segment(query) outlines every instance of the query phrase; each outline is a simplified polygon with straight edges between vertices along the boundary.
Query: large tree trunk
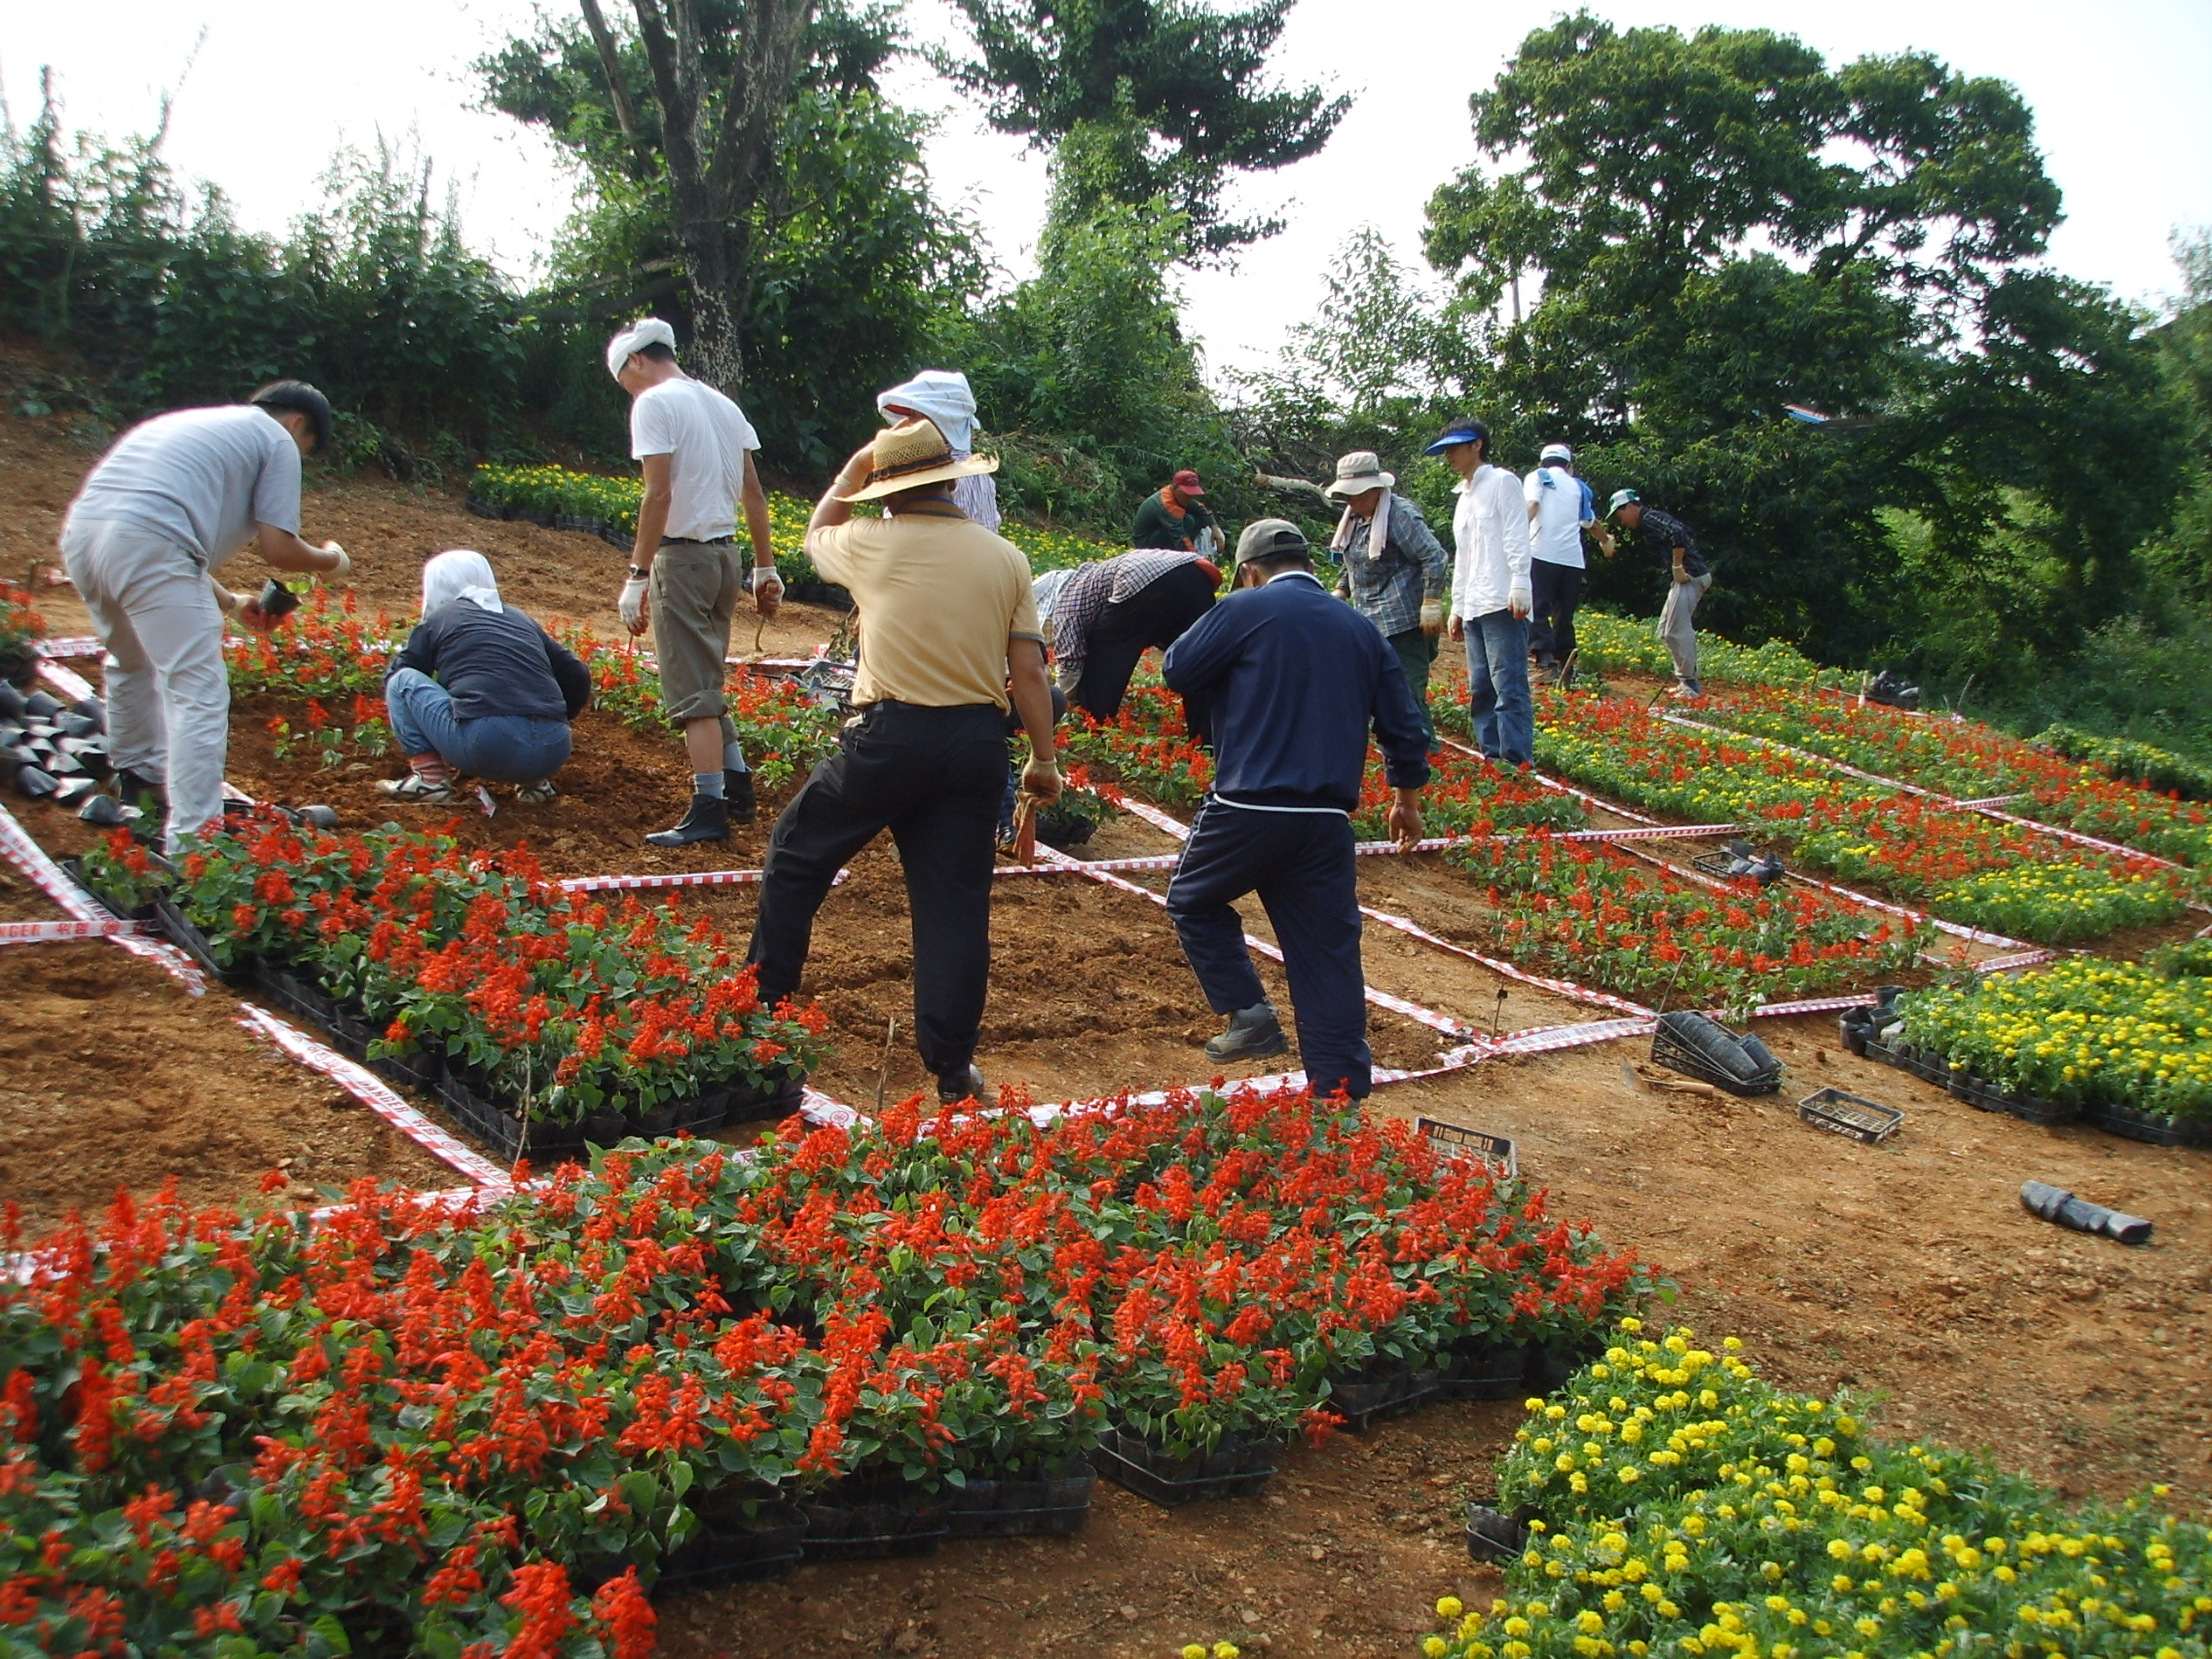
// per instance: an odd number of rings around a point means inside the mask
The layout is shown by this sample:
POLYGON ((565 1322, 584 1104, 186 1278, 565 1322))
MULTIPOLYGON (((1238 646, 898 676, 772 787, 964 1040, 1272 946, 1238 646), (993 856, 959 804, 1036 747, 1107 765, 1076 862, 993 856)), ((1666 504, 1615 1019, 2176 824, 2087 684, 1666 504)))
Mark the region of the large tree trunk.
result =
POLYGON ((707 21, 699 0, 632 0, 662 117, 671 199, 692 297, 695 337, 687 352, 691 372, 734 396, 741 387, 752 216, 777 176, 775 141, 802 64, 813 0, 737 0, 735 21, 726 38, 732 60, 726 85, 714 85, 707 63, 707 21))

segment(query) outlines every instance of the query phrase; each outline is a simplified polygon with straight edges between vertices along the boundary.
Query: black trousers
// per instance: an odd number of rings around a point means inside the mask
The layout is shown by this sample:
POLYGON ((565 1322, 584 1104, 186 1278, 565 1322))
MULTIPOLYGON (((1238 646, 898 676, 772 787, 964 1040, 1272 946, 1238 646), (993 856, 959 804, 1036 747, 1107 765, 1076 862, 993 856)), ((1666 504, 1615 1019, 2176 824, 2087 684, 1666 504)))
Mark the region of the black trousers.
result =
POLYGON ((1214 584, 1195 561, 1168 571, 1122 603, 1105 605, 1092 622, 1085 654, 1083 672, 1069 700, 1102 720, 1115 719, 1132 676, 1147 647, 1167 648, 1215 603, 1214 584))
POLYGON ((995 705, 932 708, 887 701, 870 705, 841 735, 839 752, 821 762, 776 822, 765 860, 757 918, 747 960, 758 966, 760 994, 768 1002, 796 993, 809 949, 812 922, 839 867, 888 827, 901 855, 912 919, 915 1044, 928 1070, 940 1077, 961 1073, 972 1063, 986 995, 989 962, 989 914, 997 815, 1008 764, 1004 716, 995 705))
POLYGON ((1530 643, 1538 665, 1549 667, 1566 662, 1577 646, 1573 619, 1584 583, 1585 570, 1541 560, 1531 560, 1532 611, 1530 643))
POLYGON ((1339 814, 1250 810, 1208 800, 1200 809, 1170 882, 1165 903, 1188 960, 1214 1013, 1229 1014, 1266 1000, 1233 902, 1256 890, 1283 951, 1303 1067, 1317 1097, 1343 1089, 1355 1099, 1372 1092, 1353 834, 1348 820, 1339 814))

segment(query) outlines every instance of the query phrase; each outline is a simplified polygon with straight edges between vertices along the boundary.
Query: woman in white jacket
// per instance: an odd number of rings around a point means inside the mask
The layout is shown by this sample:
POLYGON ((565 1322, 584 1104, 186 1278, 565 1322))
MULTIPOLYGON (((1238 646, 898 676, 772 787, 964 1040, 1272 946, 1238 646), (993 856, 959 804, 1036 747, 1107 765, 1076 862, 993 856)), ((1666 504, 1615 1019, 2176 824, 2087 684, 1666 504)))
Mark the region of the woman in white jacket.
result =
POLYGON ((1527 766, 1533 760, 1533 719, 1528 674, 1529 619, 1531 608, 1531 550, 1522 482, 1517 475, 1489 461, 1490 432, 1482 422, 1470 419, 1455 422, 1424 453, 1442 456, 1459 476, 1454 517, 1456 548, 1449 627, 1452 639, 1463 641, 1467 656, 1470 710, 1478 744, 1485 756, 1500 765, 1527 766))

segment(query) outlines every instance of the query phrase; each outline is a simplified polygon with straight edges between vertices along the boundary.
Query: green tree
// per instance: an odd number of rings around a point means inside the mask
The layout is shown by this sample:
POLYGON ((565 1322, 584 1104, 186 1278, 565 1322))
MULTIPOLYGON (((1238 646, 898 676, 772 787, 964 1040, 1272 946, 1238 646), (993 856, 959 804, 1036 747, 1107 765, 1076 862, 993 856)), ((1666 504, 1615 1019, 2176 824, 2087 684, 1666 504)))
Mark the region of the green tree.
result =
POLYGON ((589 194, 557 247, 532 383, 556 426, 596 447, 617 426, 618 409, 580 336, 645 308, 668 310, 690 330, 686 358, 704 377, 743 394, 772 454, 792 464, 821 466, 872 424, 872 391, 913 370, 982 279, 969 227, 934 203, 921 158, 924 122, 881 97, 876 76, 901 48, 890 9, 805 4, 795 64, 763 78, 748 29, 783 24, 736 0, 665 0, 651 26, 655 0, 639 0, 637 27, 586 4, 580 19, 549 18, 476 65, 491 105, 547 131, 581 166, 589 194), (666 64, 653 25, 682 49, 666 64), (777 90, 772 121, 761 112, 771 81, 777 90), (690 92, 667 95, 677 67, 690 92), (683 177, 697 164, 704 182, 683 177))
POLYGON ((1054 152, 1055 184, 1074 218, 1089 217, 1111 203, 1142 208, 1159 199, 1184 218, 1186 240, 1167 251, 1176 259, 1219 255, 1275 233, 1281 220, 1225 218, 1222 196, 1231 173, 1279 168, 1320 151, 1350 105, 1316 87, 1283 88, 1264 84, 1263 73, 1293 0, 1264 0, 1242 11, 1217 12, 1181 0, 957 0, 974 35, 974 55, 937 55, 940 69, 982 101, 993 127, 1054 152))
MULTIPOLYGON (((2163 518, 2177 460, 2173 421, 2137 318, 2103 294, 2034 268, 2060 208, 2034 143, 2032 116, 2009 86, 1961 75, 1925 54, 1866 57, 1835 70, 1802 42, 1763 29, 1618 29, 1583 12, 1530 34, 1493 88, 1471 98, 1475 137, 1490 166, 1466 168, 1431 199, 1425 249, 1472 306, 1490 308, 1525 275, 1541 284, 1534 308, 1501 330, 1489 396, 1581 449, 1593 482, 1635 483, 1689 518, 1722 558, 1711 614, 1718 626, 1789 636, 1833 655, 1862 655, 1892 639, 1914 606, 1882 509, 1910 508, 1928 525, 1931 555, 1961 573, 2016 560, 2018 535, 2039 537, 2038 567, 2055 560, 2028 637, 2050 647, 2124 606, 2132 590, 2127 551, 2163 518), (1857 431, 1815 431, 1785 421, 1785 402, 1859 419, 1857 431), (2124 504, 2092 488, 2102 461, 2125 456, 2133 487, 2124 504)), ((1615 567, 1593 578, 1601 596, 1649 589, 1651 572, 1615 567)))

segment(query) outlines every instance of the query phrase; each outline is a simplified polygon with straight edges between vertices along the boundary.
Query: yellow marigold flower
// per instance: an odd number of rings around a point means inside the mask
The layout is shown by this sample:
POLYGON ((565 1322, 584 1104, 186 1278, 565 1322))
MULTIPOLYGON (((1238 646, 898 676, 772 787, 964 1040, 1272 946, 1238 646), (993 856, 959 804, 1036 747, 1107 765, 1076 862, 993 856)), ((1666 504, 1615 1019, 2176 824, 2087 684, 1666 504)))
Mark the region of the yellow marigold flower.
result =
POLYGON ((1212 1649, 1212 1659, 1240 1659, 1240 1649, 1233 1643, 1226 1641, 1216 1641, 1212 1649))
POLYGON ((1457 1597, 1446 1596, 1439 1599, 1434 1607, 1438 1616, 1448 1619, 1457 1618, 1463 1612, 1463 1605, 1457 1597))
POLYGON ((1444 1639, 1432 1635, 1422 1641, 1422 1652, 1430 1659, 1443 1659, 1449 1650, 1449 1644, 1444 1639))
POLYGON ((1207 1659, 1207 1649, 1200 1643, 1187 1643, 1180 1651, 1180 1659, 1207 1659))

